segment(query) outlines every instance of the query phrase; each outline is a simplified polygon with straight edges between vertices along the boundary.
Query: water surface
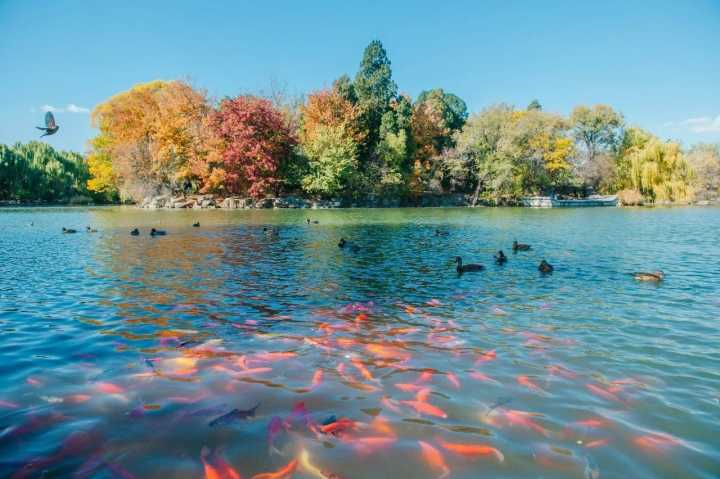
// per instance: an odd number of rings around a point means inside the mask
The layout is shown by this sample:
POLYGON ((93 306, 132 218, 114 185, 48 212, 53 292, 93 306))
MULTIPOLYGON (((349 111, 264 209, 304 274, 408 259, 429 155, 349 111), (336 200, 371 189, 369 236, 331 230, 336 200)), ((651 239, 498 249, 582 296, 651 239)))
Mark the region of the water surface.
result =
POLYGON ((719 476, 720 346, 720 209, 423 209, 292 211, 142 211, 132 208, 0 209, 0 477, 204 477, 203 462, 221 468, 222 458, 244 477, 280 469, 305 453, 309 463, 298 464, 293 477, 393 478, 480 477, 517 478, 713 478, 719 476), (628 272, 661 269, 668 275, 662 284, 637 283, 628 272), (452 259, 485 264, 484 272, 457 276, 452 259), (253 417, 209 423, 234 409, 245 410, 259 404, 253 417), (533 244, 530 252, 511 254, 512 239, 533 244), (556 266, 553 274, 544 276, 536 270, 541 258, 556 266), (500 267, 491 261, 498 248, 506 251, 510 262, 500 267), (358 246, 357 252, 335 246, 341 236, 358 246), (149 237, 149 227, 166 229, 166 237, 149 237), (62 226, 79 229, 78 234, 62 235, 62 226), (137 226, 141 236, 128 235, 137 226), (85 233, 86 224, 99 232, 85 233))

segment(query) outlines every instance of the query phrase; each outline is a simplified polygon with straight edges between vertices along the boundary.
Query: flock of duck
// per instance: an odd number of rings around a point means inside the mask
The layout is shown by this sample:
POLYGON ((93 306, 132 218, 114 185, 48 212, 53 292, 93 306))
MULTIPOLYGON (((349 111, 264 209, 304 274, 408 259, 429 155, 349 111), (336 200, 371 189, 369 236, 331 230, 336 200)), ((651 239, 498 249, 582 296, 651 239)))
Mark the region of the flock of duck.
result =
MULTIPOLYGON (((484 271, 484 265, 471 263, 464 264, 461 256, 455 256, 456 272, 460 275, 466 273, 484 271)), ((663 271, 655 271, 653 272, 635 272, 630 274, 639 281, 659 282, 663 280, 665 275, 663 271)), ((361 249, 356 245, 351 243, 344 238, 340 238, 337 246, 341 249, 348 249, 353 252, 357 252, 361 249)), ((548 274, 554 272, 554 267, 543 258, 538 266, 538 271, 544 274, 548 274)), ((532 249, 531 245, 522 243, 515 240, 512 244, 512 251, 515 253, 523 251, 528 251, 532 249)), ((503 251, 499 250, 494 256, 494 260, 497 265, 503 265, 509 260, 503 251)), ((269 227, 264 227, 262 231, 275 237, 280 236, 277 228, 269 227)), ((151 227, 150 236, 164 236, 168 233, 163 230, 159 230, 151 227)), ((76 229, 62 227, 63 234, 71 234, 78 233, 76 229)), ((448 232, 436 229, 435 236, 448 236, 448 232)), ((140 232, 138 228, 134 228, 129 234, 133 236, 139 236, 140 232)), ((308 225, 313 224, 319 224, 319 220, 312 220, 306 219, 308 225)), ((98 231, 87 225, 86 230, 89 233, 95 233, 98 231)), ((191 225, 194 227, 200 227, 200 223, 196 222, 191 225)))

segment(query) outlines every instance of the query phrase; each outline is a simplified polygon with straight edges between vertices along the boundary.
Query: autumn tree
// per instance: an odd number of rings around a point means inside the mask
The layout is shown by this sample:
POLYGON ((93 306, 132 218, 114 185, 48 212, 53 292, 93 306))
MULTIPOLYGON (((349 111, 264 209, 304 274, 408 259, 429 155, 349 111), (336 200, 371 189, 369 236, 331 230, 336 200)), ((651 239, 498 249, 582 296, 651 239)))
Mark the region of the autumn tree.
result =
MULTIPOLYGON (((96 107, 92 113, 92 122, 101 132, 93 142, 94 164, 97 172, 108 172, 97 160, 110 158, 112 165, 112 173, 122 196, 138 200, 149 194, 165 191, 181 190, 191 174, 191 164, 203 161, 206 151, 206 138, 204 124, 209 108, 205 94, 180 81, 155 81, 134 86, 129 90, 116 95, 96 107)), ((90 183, 100 188, 104 180, 90 183)))
POLYGON ((283 162, 287 161, 296 142, 295 137, 288 127, 282 114, 266 99, 246 95, 222 100, 217 111, 211 114, 208 122, 212 137, 214 153, 209 154, 208 159, 209 164, 204 174, 207 182, 224 191, 235 194, 247 192, 251 196, 258 198, 272 192, 277 193, 281 183, 279 175, 283 162))
POLYGON ((361 122, 361 109, 348 98, 352 89, 348 81, 338 82, 332 88, 314 92, 308 95, 306 103, 301 109, 303 121, 300 135, 304 152, 308 159, 308 172, 302 181, 303 189, 310 193, 325 196, 337 195, 352 184, 355 189, 358 185, 358 148, 366 139, 367 133, 361 122))
POLYGON ((429 187, 434 189, 439 188, 442 174, 439 169, 444 163, 438 160, 444 149, 454 146, 453 134, 461 129, 468 117, 467 108, 465 102, 455 95, 444 92, 441 88, 420 93, 413 107, 412 124, 412 134, 414 149, 414 173, 412 181, 413 189, 417 192, 420 188, 425 189, 429 187))

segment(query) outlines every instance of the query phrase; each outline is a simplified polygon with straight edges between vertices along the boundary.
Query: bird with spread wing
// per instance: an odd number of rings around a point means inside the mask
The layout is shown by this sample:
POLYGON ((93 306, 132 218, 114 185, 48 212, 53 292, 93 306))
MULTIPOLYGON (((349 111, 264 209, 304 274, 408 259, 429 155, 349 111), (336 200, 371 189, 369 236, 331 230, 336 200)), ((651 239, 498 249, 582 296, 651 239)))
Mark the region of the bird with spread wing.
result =
POLYGON ((56 124, 54 116, 49 110, 45 115, 45 127, 35 127, 45 132, 41 137, 52 135, 56 133, 59 129, 59 126, 56 124))

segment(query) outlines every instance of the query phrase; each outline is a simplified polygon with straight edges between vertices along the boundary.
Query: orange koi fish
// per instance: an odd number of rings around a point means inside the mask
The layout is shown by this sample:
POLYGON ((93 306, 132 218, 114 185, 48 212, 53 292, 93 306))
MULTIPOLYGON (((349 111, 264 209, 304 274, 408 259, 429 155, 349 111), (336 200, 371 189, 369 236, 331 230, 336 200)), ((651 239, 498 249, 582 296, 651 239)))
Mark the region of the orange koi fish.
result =
POLYGON ((401 361, 406 361, 411 358, 411 354, 408 352, 396 347, 377 344, 369 344, 365 346, 369 352, 377 357, 384 359, 391 359, 401 361))
POLYGON ((470 377, 476 380, 487 382, 492 382, 497 384, 501 384, 498 381, 480 372, 476 371, 473 371, 469 373, 470 377))
POLYGON ((431 388, 422 388, 417 392, 416 397, 416 401, 421 402, 427 402, 427 400, 431 392, 431 388))
POLYGON ((393 385, 398 389, 404 392, 410 393, 415 392, 423 388, 422 387, 422 386, 416 384, 406 383, 397 383, 393 385))
POLYGON ((493 350, 487 351, 481 354, 477 360, 475 361, 475 365, 485 362, 492 361, 496 359, 496 351, 494 348, 493 350))
POLYGON ((366 437, 358 438, 353 440, 353 447, 361 453, 367 454, 377 451, 375 450, 386 448, 395 442, 398 438, 394 437, 376 436, 371 437, 366 437))
POLYGON ((663 452, 668 448, 684 444, 683 441, 668 434, 659 432, 645 435, 637 436, 632 439, 633 444, 648 452, 658 453, 663 452))
POLYGON ((587 448, 596 448, 603 447, 609 444, 610 440, 606 438, 602 439, 600 439, 591 441, 585 444, 586 449, 587 448))
POLYGON ((504 416, 508 423, 511 425, 521 426, 539 433, 547 437, 547 430, 532 419, 533 414, 528 412, 516 410, 508 410, 504 412, 504 416))
POLYGON ((285 360, 293 358, 298 356, 298 354, 294 352, 269 352, 265 353, 260 353, 252 355, 251 358, 252 361, 267 362, 271 362, 285 360))
POLYGON ((213 453, 206 447, 203 447, 201 451, 201 460, 203 464, 205 479, 241 479, 240 474, 228 464, 224 460, 217 452, 213 453))
POLYGON ((604 427, 608 425, 608 420, 601 418, 590 418, 588 419, 580 420, 573 423, 575 424, 589 428, 600 428, 604 427))
POLYGON ((364 313, 359 313, 361 314, 356 315, 355 320, 358 324, 359 323, 369 320, 369 316, 368 315, 364 313))
POLYGON ((326 434, 335 435, 351 430, 356 430, 357 426, 356 422, 348 418, 344 417, 339 419, 338 420, 326 425, 321 425, 319 428, 322 433, 326 434))
POLYGON ((107 394, 121 394, 125 392, 125 389, 115 384, 107 382, 100 382, 95 384, 95 388, 100 392, 107 394))
POLYGON ((444 458, 440 452, 433 446, 423 441, 417 441, 421 448, 423 459, 429 467, 440 473, 437 479, 444 479, 450 476, 450 470, 445 462, 444 458))
POLYGON ((234 372, 236 377, 243 377, 257 375, 272 372, 273 369, 268 367, 261 367, 259 368, 253 368, 245 369, 241 371, 234 372))
POLYGON ((420 401, 400 401, 401 403, 411 407, 417 412, 421 414, 443 418, 443 419, 447 418, 447 414, 441 409, 426 402, 420 401))
POLYGON ((609 390, 599 386, 589 383, 585 385, 587 389, 594 394, 607 400, 621 403, 624 401, 614 393, 609 390))
POLYGON ((337 344, 344 349, 348 349, 355 345, 358 342, 354 339, 350 338, 337 338, 337 344))
POLYGON ((424 371, 419 377, 416 382, 417 383, 423 383, 432 381, 433 373, 429 371, 424 371))
POLYGON ((267 473, 263 473, 252 476, 252 479, 287 479, 291 478, 295 471, 298 465, 298 460, 294 459, 285 466, 278 470, 274 472, 267 473))
POLYGON ((576 373, 565 367, 560 365, 552 365, 545 367, 551 375, 558 375, 566 379, 572 380, 576 378, 576 373))
POLYGON ((491 455, 496 457, 499 462, 504 462, 504 456, 500 450, 491 446, 484 444, 472 444, 450 443, 442 441, 439 443, 447 450, 455 454, 469 457, 486 456, 491 455))
POLYGON ((351 359, 351 363, 361 374, 365 379, 370 381, 374 381, 375 379, 367 368, 360 360, 356 359, 351 359))
POLYGON ((37 387, 42 386, 42 382, 39 380, 33 377, 29 377, 27 378, 26 379, 26 383, 32 386, 37 387))
POLYGON ((447 373, 446 377, 448 380, 456 389, 460 389, 461 385, 459 380, 455 374, 453 373, 447 373))
POLYGON ((397 414, 401 414, 402 412, 397 402, 386 396, 384 396, 381 400, 381 404, 388 409, 396 413, 397 414))
POLYGON ((376 416, 374 420, 372 421, 371 426, 373 428, 378 432, 385 435, 392 437, 396 437, 396 434, 385 417, 381 416, 376 416))
POLYGON ((318 368, 315 372, 313 376, 310 388, 314 389, 320 386, 322 382, 323 376, 323 370, 318 368))
POLYGON ((524 375, 521 375, 516 378, 517 383, 529 389, 534 392, 541 394, 547 394, 546 391, 541 388, 528 376, 524 375))

